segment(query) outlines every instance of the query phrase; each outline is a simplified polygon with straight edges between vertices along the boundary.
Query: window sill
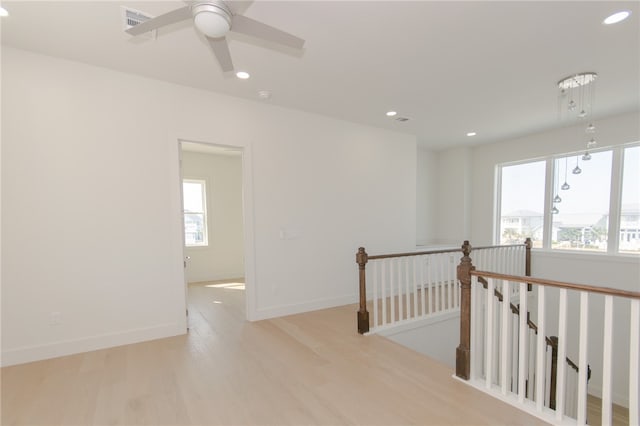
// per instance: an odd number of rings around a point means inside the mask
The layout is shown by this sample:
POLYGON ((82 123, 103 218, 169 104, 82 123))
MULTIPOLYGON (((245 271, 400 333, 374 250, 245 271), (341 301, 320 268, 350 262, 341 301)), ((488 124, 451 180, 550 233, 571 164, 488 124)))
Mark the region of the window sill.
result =
POLYGON ((546 257, 551 257, 591 261, 596 260, 609 262, 628 263, 636 263, 640 262, 640 255, 632 254, 619 254, 621 253, 612 254, 605 252, 586 252, 574 250, 565 250, 551 249, 533 248, 532 252, 535 256, 546 257))

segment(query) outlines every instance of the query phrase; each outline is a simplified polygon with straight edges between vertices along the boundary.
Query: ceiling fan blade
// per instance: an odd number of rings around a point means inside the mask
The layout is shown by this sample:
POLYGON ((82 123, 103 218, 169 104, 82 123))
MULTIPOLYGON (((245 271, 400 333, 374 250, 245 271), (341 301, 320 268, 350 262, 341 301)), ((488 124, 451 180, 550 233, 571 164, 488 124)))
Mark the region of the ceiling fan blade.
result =
POLYGON ((243 15, 234 15, 232 19, 231 31, 237 32, 283 45, 298 49, 302 48, 305 42, 305 40, 263 23, 259 21, 254 20, 243 15))
POLYGON ((212 50, 221 66, 223 72, 233 71, 234 68, 227 42, 224 37, 218 38, 212 38, 206 37, 210 45, 212 50))
POLYGON ((164 26, 188 19, 192 17, 190 6, 185 6, 185 7, 171 11, 153 18, 127 29, 126 32, 134 36, 157 29, 164 26))

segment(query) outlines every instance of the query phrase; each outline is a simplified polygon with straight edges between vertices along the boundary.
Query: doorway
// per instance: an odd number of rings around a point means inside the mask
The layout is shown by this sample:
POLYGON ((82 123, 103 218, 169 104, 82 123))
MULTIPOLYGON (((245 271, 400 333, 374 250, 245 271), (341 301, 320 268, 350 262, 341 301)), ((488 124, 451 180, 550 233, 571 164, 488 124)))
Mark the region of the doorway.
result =
MULTIPOLYGON (((208 143, 179 140, 180 164, 180 185, 181 189, 184 268, 185 286, 185 298, 189 301, 189 288, 203 287, 226 288, 218 284, 226 282, 239 282, 246 283, 250 286, 251 274, 247 272, 247 260, 253 260, 246 254, 253 252, 253 241, 251 237, 251 229, 247 230, 245 224, 251 212, 247 212, 251 192, 246 183, 247 169, 246 147, 221 145, 208 143)), ((250 319, 251 314, 248 291, 240 291, 246 319, 250 319)), ((239 303, 237 294, 234 302, 239 303)))

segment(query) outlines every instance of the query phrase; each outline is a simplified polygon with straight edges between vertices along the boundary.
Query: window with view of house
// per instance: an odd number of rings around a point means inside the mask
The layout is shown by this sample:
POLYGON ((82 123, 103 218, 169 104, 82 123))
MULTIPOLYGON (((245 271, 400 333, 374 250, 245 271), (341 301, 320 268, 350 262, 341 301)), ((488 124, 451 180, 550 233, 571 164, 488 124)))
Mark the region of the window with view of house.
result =
POLYGON ((531 238, 534 247, 542 247, 543 235, 543 218, 545 187, 545 161, 533 162, 511 165, 501 167, 500 174, 500 204, 501 208, 500 227, 500 244, 510 244, 521 243, 527 238, 531 238))
POLYGON ((499 239, 500 244, 522 243, 527 236, 533 240, 534 246, 550 249, 618 253, 640 253, 640 147, 637 143, 588 153, 568 154, 516 164, 499 165, 497 172, 498 196, 497 200, 499 239), (610 214, 610 209, 614 209, 617 214, 610 214))
POLYGON ((591 153, 588 161, 583 160, 583 154, 559 157, 555 159, 552 217, 552 224, 551 247, 557 249, 607 251, 608 241, 609 213, 611 182, 612 150, 591 153))
POLYGON ((619 247, 620 251, 624 253, 640 253, 640 146, 635 146, 624 149, 621 205, 620 224, 619 247))
POLYGON ((183 179, 183 202, 184 224, 185 246, 204 246, 208 245, 207 232, 206 207, 206 185, 204 180, 183 179))

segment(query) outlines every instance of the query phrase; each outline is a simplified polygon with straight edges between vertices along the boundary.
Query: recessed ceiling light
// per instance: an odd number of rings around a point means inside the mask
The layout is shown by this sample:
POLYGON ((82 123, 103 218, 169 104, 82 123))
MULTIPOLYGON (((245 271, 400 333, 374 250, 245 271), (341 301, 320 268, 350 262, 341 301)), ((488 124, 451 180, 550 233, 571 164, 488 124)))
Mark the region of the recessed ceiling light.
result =
POLYGON ((3 7, 0 6, 0 17, 5 17, 9 15, 8 11, 3 7))
POLYGON ((614 24, 620 22, 624 20, 630 16, 631 12, 627 10, 623 11, 617 12, 607 17, 603 22, 605 25, 609 25, 614 24))
POLYGON ((468 132, 466 135, 470 137, 472 136, 476 136, 476 132, 468 132))
POLYGON ((242 71, 240 71, 236 73, 237 78, 242 79, 246 79, 250 78, 250 74, 248 72, 242 71))
POLYGON ((395 111, 388 111, 387 113, 386 111, 386 116, 387 116, 391 117, 396 115, 398 113, 395 111))

